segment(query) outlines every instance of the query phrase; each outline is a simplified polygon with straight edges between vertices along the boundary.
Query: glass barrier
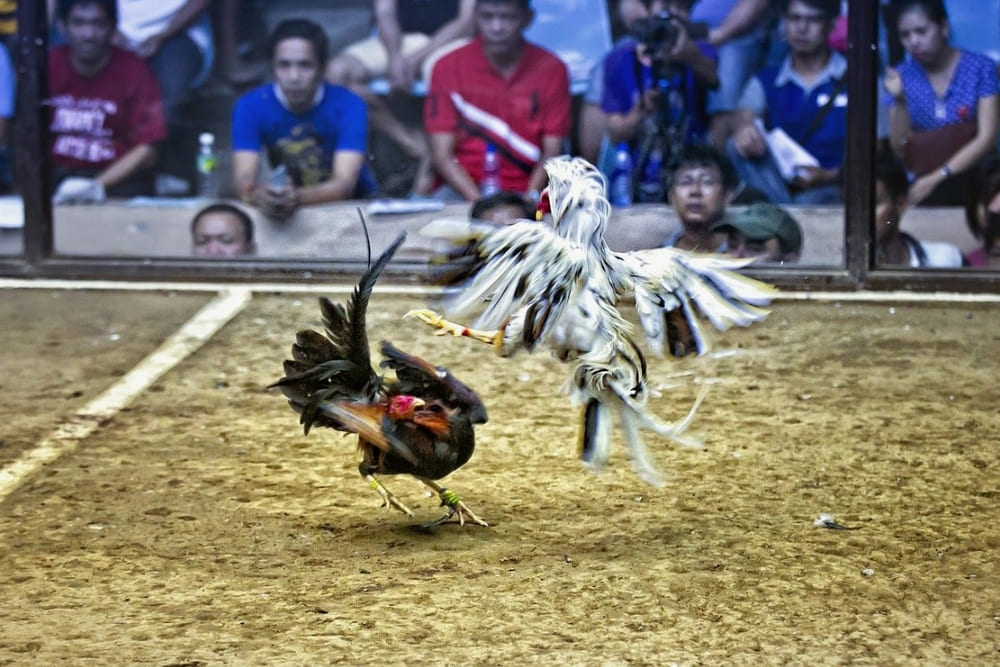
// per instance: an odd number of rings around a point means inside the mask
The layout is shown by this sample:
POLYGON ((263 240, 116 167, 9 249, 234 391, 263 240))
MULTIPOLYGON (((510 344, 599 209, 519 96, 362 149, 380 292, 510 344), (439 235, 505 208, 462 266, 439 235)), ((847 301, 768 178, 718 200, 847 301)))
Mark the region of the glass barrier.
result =
POLYGON ((1000 91, 997 74, 1000 63, 1000 1, 949 0, 945 2, 881 2, 880 7, 880 104, 888 108, 875 167, 876 267, 881 268, 961 268, 986 269, 1000 267, 1000 245, 994 248, 993 240, 1000 232, 1000 163, 996 159, 1000 113, 1000 91))
MULTIPOLYGON (((332 57, 371 38, 374 22, 369 1, 334 2, 227 0, 214 4, 207 18, 192 25, 174 52, 136 32, 128 46, 146 59, 163 91, 161 130, 140 108, 133 113, 156 141, 157 156, 139 155, 138 162, 154 162, 131 187, 106 188, 99 202, 86 173, 73 171, 91 157, 113 149, 102 139, 79 141, 80 132, 111 132, 107 103, 131 109, 143 89, 125 85, 121 74, 103 102, 99 96, 71 95, 74 83, 67 53, 73 45, 72 24, 53 22, 51 57, 63 51, 50 65, 65 76, 50 76, 49 106, 54 152, 62 157, 53 165, 54 249, 57 255, 144 257, 183 257, 253 252, 257 257, 363 260, 368 252, 361 212, 374 245, 405 228, 413 231, 437 216, 468 217, 471 204, 407 197, 425 174, 427 152, 406 143, 422 125, 423 96, 369 94, 372 117, 386 112, 407 130, 397 133, 391 120, 368 133, 367 164, 376 186, 368 198, 301 206, 289 216, 280 201, 262 202, 235 181, 234 172, 247 173, 246 149, 234 151, 233 113, 241 97, 268 94, 275 73, 267 53, 267 34, 287 18, 308 18, 323 27, 332 57), (227 203, 210 212, 211 230, 192 230, 193 219, 208 203, 227 203), (198 164, 214 164, 214 184, 199 183, 198 164), (208 132, 213 138, 210 148, 200 140, 208 132), (247 220, 254 231, 246 239, 247 220)), ((840 172, 849 106, 842 83, 847 36, 844 18, 816 22, 817 3, 796 0, 782 17, 776 1, 747 32, 703 51, 715 60, 723 88, 712 98, 700 97, 708 131, 701 136, 732 157, 741 180, 732 190, 726 215, 733 223, 716 230, 717 249, 763 246, 752 236, 773 233, 786 253, 770 257, 774 266, 839 268, 845 266, 843 188, 852 175, 840 172), (797 111, 778 107, 775 95, 787 62, 805 62, 817 49, 830 55, 814 88, 800 89, 797 111), (741 76, 736 65, 756 62, 745 85, 726 83, 741 76), (759 202, 778 202, 790 217, 760 212, 759 202), (757 110, 710 113, 712 105, 757 110)), ((613 249, 661 246, 685 230, 684 218, 697 218, 703 202, 682 210, 678 197, 614 208, 608 234, 613 249)), ((951 244, 962 255, 982 248, 982 240, 971 232, 960 204, 940 208, 898 207, 882 216, 925 244, 951 244)), ((317 128, 299 125, 273 151, 261 150, 249 164, 261 189, 278 189, 290 177, 301 180, 312 149, 304 137, 317 128), (304 157, 291 174, 273 171, 268 160, 278 154, 304 157)), ((607 90, 599 95, 579 74, 590 50, 578 46, 560 54, 573 74, 573 130, 566 144, 575 152, 587 154, 582 131, 608 101, 607 90)), ((996 44, 997 22, 969 21, 984 5, 972 0, 949 0, 954 45, 996 44)), ((602 1, 572 2, 572 12, 591 12, 601 49, 643 28, 641 23, 630 32, 602 1)), ((567 12, 565 2, 534 0, 536 16, 528 35, 538 39, 567 12)), ((713 3, 695 4, 689 25, 694 43, 726 17, 712 14, 713 3)), ((891 126, 887 95, 882 87, 878 93, 879 144, 889 147, 891 126)), ((882 25, 880 47, 884 67, 898 39, 882 25)), ((609 131, 593 159, 615 153, 609 131)), ((351 76, 331 65, 325 75, 338 80, 351 76)), ((3 244, 5 233, 0 226, 0 253, 20 251, 3 244)), ((428 249, 411 233, 413 253, 428 249)), ((1000 0, 989 1, 990 11, 1000 16, 1000 0)), ((85 16, 80 29, 91 29, 93 20, 85 16)), ((883 252, 880 267, 891 267, 883 252)))

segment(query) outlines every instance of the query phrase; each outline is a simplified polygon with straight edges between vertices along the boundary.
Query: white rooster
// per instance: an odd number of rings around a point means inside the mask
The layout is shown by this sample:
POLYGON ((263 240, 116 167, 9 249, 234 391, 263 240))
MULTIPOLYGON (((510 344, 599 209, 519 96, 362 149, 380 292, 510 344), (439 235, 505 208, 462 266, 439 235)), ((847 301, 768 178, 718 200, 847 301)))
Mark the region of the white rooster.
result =
MULTIPOLYGON (((683 445, 701 446, 682 435, 705 393, 700 395, 685 418, 675 423, 665 423, 646 412, 647 372, 645 356, 632 338, 632 328, 615 307, 621 298, 633 296, 647 341, 656 355, 663 356, 665 343, 674 356, 707 349, 691 303, 721 331, 735 324, 745 326, 764 318, 775 288, 733 272, 750 261, 662 248, 622 253, 610 251, 604 237, 610 213, 604 176, 584 159, 564 156, 550 159, 545 166, 549 181, 538 208, 552 212, 553 226, 526 221, 491 230, 474 244, 483 262, 457 294, 443 301, 447 317, 460 318, 482 310, 472 329, 453 323, 426 309, 407 314, 455 336, 467 336, 492 344, 503 357, 523 348, 531 351, 546 343, 560 360, 573 364, 570 393, 584 406, 580 456, 592 469, 601 470, 609 458, 611 412, 618 414, 629 455, 636 473, 649 484, 662 485, 662 479, 648 457, 639 431, 642 425, 683 445)), ((457 241, 471 232, 468 224, 436 220, 421 231, 429 236, 457 241)))

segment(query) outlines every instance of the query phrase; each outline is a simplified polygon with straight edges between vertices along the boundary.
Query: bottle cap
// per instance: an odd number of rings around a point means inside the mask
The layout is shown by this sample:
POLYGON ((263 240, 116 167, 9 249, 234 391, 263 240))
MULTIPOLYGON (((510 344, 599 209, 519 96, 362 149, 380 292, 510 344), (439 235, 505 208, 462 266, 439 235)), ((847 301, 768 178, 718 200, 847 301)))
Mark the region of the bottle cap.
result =
POLYGON ((206 132, 199 135, 199 143, 203 145, 209 144, 213 144, 215 139, 214 134, 206 132))

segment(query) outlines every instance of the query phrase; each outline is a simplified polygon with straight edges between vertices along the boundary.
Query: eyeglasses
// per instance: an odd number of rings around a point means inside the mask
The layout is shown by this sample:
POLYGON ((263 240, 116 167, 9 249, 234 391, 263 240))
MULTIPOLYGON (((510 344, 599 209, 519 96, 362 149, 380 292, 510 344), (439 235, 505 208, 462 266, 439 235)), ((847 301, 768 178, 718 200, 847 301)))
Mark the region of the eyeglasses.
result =
POLYGON ((676 180, 674 184, 676 187, 687 188, 697 185, 703 188, 712 188, 721 186, 721 181, 720 179, 710 176, 693 177, 683 176, 676 180))

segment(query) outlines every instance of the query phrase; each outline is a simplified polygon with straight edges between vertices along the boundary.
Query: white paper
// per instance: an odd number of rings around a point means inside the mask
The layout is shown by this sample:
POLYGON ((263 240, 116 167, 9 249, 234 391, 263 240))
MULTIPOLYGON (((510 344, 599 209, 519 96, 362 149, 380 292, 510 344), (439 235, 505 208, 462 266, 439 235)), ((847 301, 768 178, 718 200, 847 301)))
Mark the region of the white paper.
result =
POLYGON ((445 207, 445 202, 440 200, 426 199, 380 199, 371 202, 367 207, 367 213, 373 216, 378 215, 415 213, 439 211, 445 207))
POLYGON ((784 180, 791 182, 795 178, 797 168, 806 167, 819 167, 819 162, 816 158, 793 139, 781 128, 775 128, 771 131, 767 131, 760 119, 756 119, 755 123, 758 130, 764 138, 784 180))

